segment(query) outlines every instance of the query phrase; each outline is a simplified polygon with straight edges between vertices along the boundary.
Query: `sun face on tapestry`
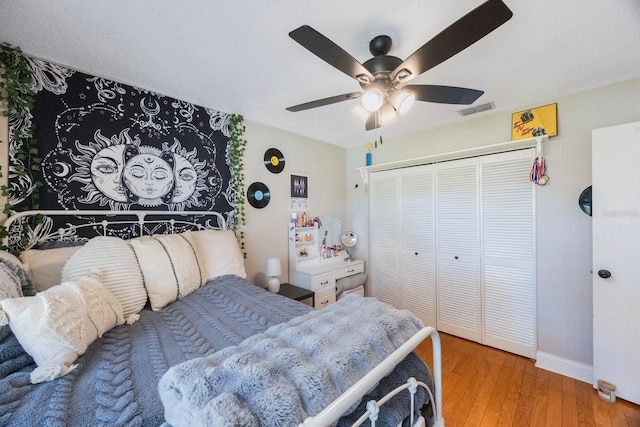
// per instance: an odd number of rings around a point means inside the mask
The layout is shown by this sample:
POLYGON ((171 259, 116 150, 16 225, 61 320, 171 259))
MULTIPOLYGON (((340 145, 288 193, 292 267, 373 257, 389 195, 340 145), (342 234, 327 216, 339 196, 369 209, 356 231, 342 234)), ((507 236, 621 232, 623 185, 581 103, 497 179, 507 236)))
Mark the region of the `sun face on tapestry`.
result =
POLYGON ((43 175, 48 185, 59 195, 58 199, 63 206, 77 207, 78 204, 108 206, 113 210, 124 210, 135 204, 146 208, 150 207, 165 206, 172 210, 181 210, 192 207, 203 207, 205 198, 211 198, 221 191, 221 180, 215 176, 207 180, 210 171, 205 170, 206 162, 198 158, 197 148, 187 151, 175 137, 172 144, 165 142, 159 148, 142 144, 138 137, 130 137, 128 129, 123 129, 119 135, 114 135, 109 138, 102 135, 100 130, 95 131, 94 140, 86 144, 76 141, 75 150, 67 149, 58 149, 51 151, 43 161, 43 175), (79 192, 71 190, 72 184, 76 182, 82 184, 79 192))

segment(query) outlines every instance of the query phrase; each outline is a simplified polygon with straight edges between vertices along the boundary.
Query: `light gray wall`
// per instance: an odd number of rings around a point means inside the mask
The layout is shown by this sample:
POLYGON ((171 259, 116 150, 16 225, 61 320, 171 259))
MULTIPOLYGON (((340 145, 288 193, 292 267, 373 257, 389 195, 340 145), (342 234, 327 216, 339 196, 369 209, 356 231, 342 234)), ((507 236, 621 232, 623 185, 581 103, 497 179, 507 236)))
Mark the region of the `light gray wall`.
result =
MULTIPOLYGON (((546 186, 537 188, 537 327, 539 351, 581 364, 592 366, 592 328, 591 219, 579 209, 577 201, 581 191, 591 184, 591 129, 640 120, 640 80, 633 80, 535 104, 523 106, 513 112, 558 102, 558 136, 551 138, 544 151, 550 180, 546 186)), ((373 165, 377 164, 509 141, 510 135, 511 111, 484 114, 458 124, 421 132, 397 139, 384 139, 384 126, 381 133, 385 142, 373 151, 373 165)), ((365 165, 365 150, 364 146, 348 149, 347 160, 348 216, 357 234, 367 237, 368 229, 368 197, 356 168, 365 165)), ((356 254, 359 258, 368 259, 368 242, 362 238, 356 254)))
POLYGON ((309 209, 307 214, 314 217, 330 213, 346 221, 346 149, 247 121, 245 137, 247 141, 245 156, 245 187, 256 181, 262 182, 268 186, 271 192, 270 202, 265 208, 257 209, 246 203, 247 225, 244 227, 247 257, 245 264, 247 272, 247 280, 258 285, 264 285, 264 271, 266 259, 272 257, 280 257, 283 273, 280 277, 281 282, 288 281, 288 223, 290 219, 289 203, 290 195, 290 174, 304 175, 308 177, 309 191, 309 209), (268 171, 264 164, 264 154, 267 149, 272 147, 279 149, 285 158, 285 168, 280 174, 274 174, 268 171))

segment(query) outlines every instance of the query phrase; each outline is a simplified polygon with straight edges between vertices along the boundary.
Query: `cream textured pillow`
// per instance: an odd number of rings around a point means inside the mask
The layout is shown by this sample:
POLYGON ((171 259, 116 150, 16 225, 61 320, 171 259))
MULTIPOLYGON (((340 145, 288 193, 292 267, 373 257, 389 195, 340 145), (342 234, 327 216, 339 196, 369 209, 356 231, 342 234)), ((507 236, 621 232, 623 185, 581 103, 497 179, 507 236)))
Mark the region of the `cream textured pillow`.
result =
POLYGON ((128 240, 134 250, 144 278, 144 284, 150 299, 152 309, 156 311, 161 309, 168 304, 189 294, 199 288, 203 280, 194 245, 182 235, 162 235, 146 236, 128 240))
POLYGON ((8 260, 8 261, 12 262, 17 265, 23 267, 21 260, 17 257, 9 252, 2 250, 0 250, 0 259, 8 260))
POLYGON ((127 322, 131 323, 137 319, 139 313, 146 303, 147 297, 142 275, 134 252, 126 241, 115 237, 105 236, 100 236, 92 239, 69 258, 62 271, 62 281, 72 281, 87 274, 91 269, 99 269, 103 275, 103 282, 112 294, 117 298, 121 305, 127 322))
POLYGON ((192 243, 196 249, 200 264, 204 266, 204 282, 206 282, 220 276, 229 274, 238 276, 246 279, 246 275, 243 257, 234 232, 230 230, 221 231, 217 230, 186 231, 184 234, 192 243))
POLYGON ((74 282, 63 283, 31 297, 13 298, 0 301, 0 325, 9 324, 14 334, 26 352, 32 356, 38 367, 30 375, 32 384, 52 380, 66 374, 76 367, 72 364, 78 356, 84 353, 89 345, 112 327, 125 323, 122 309, 117 299, 102 285, 100 272, 94 272, 74 282))
POLYGON ((32 249, 27 250, 21 253, 20 256, 24 269, 31 278, 34 285, 37 291, 43 291, 51 287, 61 283, 61 278, 62 270, 65 264, 70 257, 82 247, 76 246, 74 247, 68 247, 44 250, 32 249))

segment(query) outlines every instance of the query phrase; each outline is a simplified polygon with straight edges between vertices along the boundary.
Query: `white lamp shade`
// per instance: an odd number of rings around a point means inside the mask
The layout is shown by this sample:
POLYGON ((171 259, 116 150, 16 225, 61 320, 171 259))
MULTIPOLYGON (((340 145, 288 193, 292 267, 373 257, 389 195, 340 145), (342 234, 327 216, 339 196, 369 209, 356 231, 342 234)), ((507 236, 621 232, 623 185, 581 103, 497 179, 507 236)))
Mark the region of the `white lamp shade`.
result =
POLYGON ((266 264, 265 275, 269 277, 273 277, 278 276, 281 274, 281 268, 280 259, 278 258, 271 258, 267 259, 266 264))
POLYGON ((412 106, 415 100, 415 95, 412 93, 405 90, 400 89, 393 91, 390 96, 389 100, 400 114, 406 113, 412 106))
POLYGON ((366 122, 368 119, 370 112, 365 109, 359 102, 352 110, 352 111, 358 118, 364 122, 366 122))
POLYGON ((392 122, 396 120, 397 116, 397 114, 395 108, 389 103, 385 103, 380 110, 380 120, 381 124, 387 124, 392 122))
POLYGON ((367 90, 362 97, 362 102, 361 100, 362 105, 367 111, 374 112, 378 110, 382 105, 384 101, 384 95, 380 89, 374 88, 370 88, 372 89, 367 90))

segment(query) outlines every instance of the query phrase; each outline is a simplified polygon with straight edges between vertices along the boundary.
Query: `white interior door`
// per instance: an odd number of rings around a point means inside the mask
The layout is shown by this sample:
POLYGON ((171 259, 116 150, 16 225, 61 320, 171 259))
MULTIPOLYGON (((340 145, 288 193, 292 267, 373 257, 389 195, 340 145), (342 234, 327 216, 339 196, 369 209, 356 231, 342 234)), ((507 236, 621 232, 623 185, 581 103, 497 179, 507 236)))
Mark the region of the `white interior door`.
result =
POLYGON ((482 260, 483 280, 483 343, 498 348, 531 358, 536 356, 536 286, 535 263, 535 186, 529 180, 529 173, 533 158, 533 149, 511 152, 481 157, 482 167, 481 203, 483 256, 482 260))
POLYGON ((599 378, 617 385, 616 394, 622 398, 640 404, 640 306, 640 168, 638 164, 640 157, 640 121, 629 124, 594 130, 592 141, 593 196, 592 200, 593 230, 593 295, 594 359, 594 385, 599 378))
POLYGON ((376 298, 397 308, 401 308, 400 279, 400 245, 398 236, 400 230, 398 193, 399 189, 399 172, 395 170, 372 173, 370 177, 370 197, 371 221, 370 225, 371 251, 370 262, 371 282, 371 295, 376 298))
POLYGON ((434 165, 425 165, 401 170, 400 194, 401 244, 401 280, 402 308, 407 309, 415 314, 427 325, 436 327, 436 284, 435 261, 435 222, 434 165))
POLYGON ((478 159, 472 158, 436 164, 436 192, 437 256, 437 329, 441 331, 481 343, 481 312, 480 253, 478 159))

